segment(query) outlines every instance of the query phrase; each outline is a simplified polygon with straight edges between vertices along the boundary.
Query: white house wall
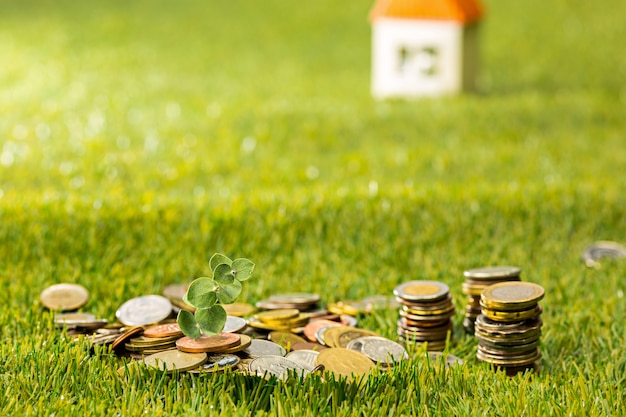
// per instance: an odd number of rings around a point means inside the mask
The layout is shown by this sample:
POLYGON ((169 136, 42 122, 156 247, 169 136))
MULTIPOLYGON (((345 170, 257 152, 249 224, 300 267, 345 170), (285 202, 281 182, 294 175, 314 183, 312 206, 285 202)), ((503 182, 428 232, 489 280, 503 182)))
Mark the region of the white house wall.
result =
POLYGON ((373 22, 372 45, 372 94, 377 98, 394 97, 429 96, 459 92, 463 86, 463 27, 460 23, 404 19, 380 18, 373 22))

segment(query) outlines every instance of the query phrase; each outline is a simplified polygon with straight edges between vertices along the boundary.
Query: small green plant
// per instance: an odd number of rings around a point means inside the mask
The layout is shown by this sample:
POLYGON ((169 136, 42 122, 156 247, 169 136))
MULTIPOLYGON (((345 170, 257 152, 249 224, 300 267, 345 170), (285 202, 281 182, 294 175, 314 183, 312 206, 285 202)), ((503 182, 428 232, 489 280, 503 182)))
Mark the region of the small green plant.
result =
POLYGON ((248 280, 253 272, 255 265, 251 260, 240 258, 233 260, 222 254, 216 253, 209 259, 209 264, 213 277, 199 277, 191 283, 184 297, 186 303, 196 308, 195 313, 184 310, 180 311, 177 318, 178 324, 185 335, 192 338, 199 338, 202 334, 213 335, 221 333, 226 323, 227 314, 222 304, 232 304, 242 291, 242 282, 248 280))

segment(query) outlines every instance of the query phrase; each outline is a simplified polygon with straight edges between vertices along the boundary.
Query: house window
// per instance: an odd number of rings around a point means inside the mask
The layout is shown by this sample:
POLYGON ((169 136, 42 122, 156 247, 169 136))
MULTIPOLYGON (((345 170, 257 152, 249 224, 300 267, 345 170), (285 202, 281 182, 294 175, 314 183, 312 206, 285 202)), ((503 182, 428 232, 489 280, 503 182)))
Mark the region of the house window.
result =
POLYGON ((410 47, 402 46, 399 51, 399 72, 408 75, 418 75, 422 77, 431 77, 437 75, 438 71, 438 50, 434 47, 410 47))

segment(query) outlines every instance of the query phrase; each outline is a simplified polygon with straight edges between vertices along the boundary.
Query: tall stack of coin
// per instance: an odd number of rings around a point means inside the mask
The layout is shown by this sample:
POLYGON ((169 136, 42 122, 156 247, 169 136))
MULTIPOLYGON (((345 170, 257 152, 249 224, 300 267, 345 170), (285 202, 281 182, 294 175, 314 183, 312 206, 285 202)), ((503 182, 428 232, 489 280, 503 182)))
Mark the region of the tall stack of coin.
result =
POLYGON ((463 293, 467 295, 467 302, 463 324, 467 333, 474 334, 474 324, 478 316, 481 312, 480 299, 482 291, 489 286, 500 282, 515 281, 520 281, 520 277, 521 269, 513 266, 493 266, 489 267, 483 267, 464 271, 465 281, 462 286, 463 293))
POLYGON ((400 318, 398 322, 398 334, 401 342, 420 345, 426 342, 427 350, 443 350, 448 335, 453 329, 452 317, 455 311, 448 285, 434 281, 412 281, 400 285, 394 289, 394 295, 401 306, 399 310, 400 318))
POLYGON ((502 282, 488 287, 481 293, 481 313, 477 318, 475 324, 475 335, 478 340, 477 358, 482 361, 490 363, 499 368, 504 368, 508 371, 516 371, 533 367, 536 361, 540 359, 541 355, 539 348, 542 322, 540 317, 542 310, 538 303, 544 297, 544 289, 539 285, 528 282, 502 282))

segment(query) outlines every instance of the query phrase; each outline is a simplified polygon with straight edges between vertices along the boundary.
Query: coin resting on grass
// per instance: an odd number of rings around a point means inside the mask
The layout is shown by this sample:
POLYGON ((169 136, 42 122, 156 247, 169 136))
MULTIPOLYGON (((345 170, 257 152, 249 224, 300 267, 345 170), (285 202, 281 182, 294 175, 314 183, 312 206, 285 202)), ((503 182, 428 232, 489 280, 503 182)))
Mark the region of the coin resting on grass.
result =
POLYGON ((82 286, 77 284, 61 283, 46 288, 40 295, 40 299, 43 305, 50 310, 68 311, 78 309, 87 303, 89 296, 87 289, 82 286))

